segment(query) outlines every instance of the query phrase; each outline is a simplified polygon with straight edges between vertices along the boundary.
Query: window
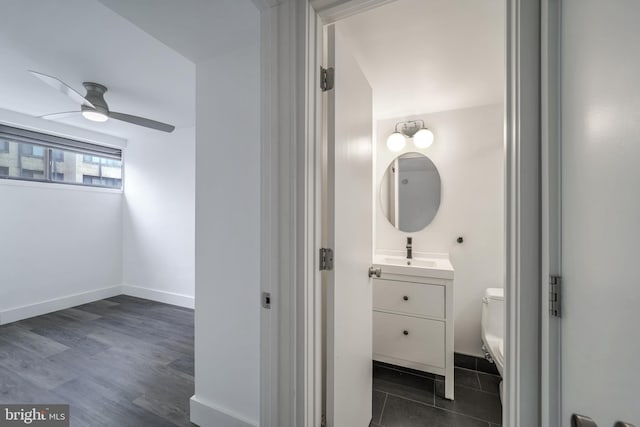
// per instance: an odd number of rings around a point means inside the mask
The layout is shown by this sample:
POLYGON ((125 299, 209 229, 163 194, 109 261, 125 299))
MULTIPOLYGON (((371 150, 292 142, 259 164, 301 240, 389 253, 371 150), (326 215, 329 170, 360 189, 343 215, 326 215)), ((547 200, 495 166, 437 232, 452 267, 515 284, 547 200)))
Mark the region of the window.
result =
POLYGON ((38 157, 44 157, 45 153, 45 147, 26 143, 20 143, 20 151, 21 155, 27 156, 38 157))
POLYGON ((83 184, 102 186, 111 187, 121 187, 121 179, 104 177, 95 176, 87 175, 83 175, 83 184))
POLYGON ((22 169, 21 172, 21 177, 26 178, 32 179, 41 180, 44 178, 44 171, 42 170, 36 170, 22 169))
POLYGON ((64 152, 60 150, 53 150, 53 160, 56 161, 64 161, 64 152))
POLYGON ((89 155, 84 155, 83 158, 83 162, 86 163, 101 165, 108 166, 119 167, 120 163, 120 161, 115 159, 98 157, 89 155))
POLYGON ((120 149, 111 148, 7 126, 0 124, 0 178, 17 179, 101 187, 122 189, 122 153, 120 149))

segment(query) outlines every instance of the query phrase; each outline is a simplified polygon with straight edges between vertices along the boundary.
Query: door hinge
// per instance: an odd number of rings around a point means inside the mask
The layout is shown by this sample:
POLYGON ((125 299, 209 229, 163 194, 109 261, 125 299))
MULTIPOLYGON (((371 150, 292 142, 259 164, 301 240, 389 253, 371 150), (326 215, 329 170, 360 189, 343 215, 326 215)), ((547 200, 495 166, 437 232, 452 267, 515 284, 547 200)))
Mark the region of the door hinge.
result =
POLYGON ((551 275, 549 283, 549 312, 552 317, 561 317, 561 286, 562 280, 561 276, 555 276, 551 275))
POLYGON ((320 74, 320 89, 324 92, 334 89, 334 68, 331 67, 327 68, 321 67, 320 74))
POLYGON ((270 309, 271 307, 271 293, 269 292, 262 292, 262 307, 266 309, 270 309))
POLYGON ((321 418, 321 422, 320 427, 326 427, 326 415, 324 414, 322 414, 321 418))
POLYGON ((329 248, 320 248, 319 253, 319 270, 324 271, 328 271, 333 270, 333 250, 329 248))

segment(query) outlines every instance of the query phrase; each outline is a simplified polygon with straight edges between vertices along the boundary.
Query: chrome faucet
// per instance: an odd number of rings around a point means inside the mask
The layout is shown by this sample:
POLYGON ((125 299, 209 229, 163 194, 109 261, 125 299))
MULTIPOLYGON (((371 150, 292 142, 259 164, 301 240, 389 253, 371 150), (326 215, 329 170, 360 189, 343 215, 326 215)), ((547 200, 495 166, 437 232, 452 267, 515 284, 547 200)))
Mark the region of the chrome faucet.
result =
POLYGON ((413 258, 412 253, 412 237, 407 237, 407 241, 406 248, 407 251, 406 256, 407 259, 411 259, 413 258))

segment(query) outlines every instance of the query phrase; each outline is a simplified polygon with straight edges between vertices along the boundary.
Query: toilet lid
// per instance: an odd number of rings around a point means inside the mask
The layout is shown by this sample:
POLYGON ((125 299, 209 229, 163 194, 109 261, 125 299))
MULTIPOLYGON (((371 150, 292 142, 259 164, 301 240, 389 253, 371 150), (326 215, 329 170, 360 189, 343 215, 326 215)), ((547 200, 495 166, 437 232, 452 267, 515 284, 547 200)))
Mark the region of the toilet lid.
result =
POLYGON ((502 288, 487 288, 485 292, 485 297, 490 299, 499 300, 503 300, 504 298, 504 289, 502 288))

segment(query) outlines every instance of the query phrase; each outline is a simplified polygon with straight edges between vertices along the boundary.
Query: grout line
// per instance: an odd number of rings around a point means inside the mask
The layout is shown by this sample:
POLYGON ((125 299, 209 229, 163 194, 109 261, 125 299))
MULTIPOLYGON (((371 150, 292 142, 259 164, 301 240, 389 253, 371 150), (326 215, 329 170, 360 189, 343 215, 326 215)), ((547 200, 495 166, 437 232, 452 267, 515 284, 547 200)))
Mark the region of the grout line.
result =
POLYGON ((455 368, 456 369, 462 370, 470 372, 478 373, 478 371, 466 368, 460 367, 455 367, 454 370, 455 372, 455 368))
POLYGON ((385 393, 385 399, 383 403, 383 404, 379 418, 378 423, 376 423, 382 425, 382 419, 384 411, 388 397, 389 394, 387 393, 385 393))
MULTIPOLYGON (((460 387, 465 389, 470 390, 477 392, 481 392, 481 393, 493 396, 499 395, 499 393, 494 393, 486 391, 481 390, 481 389, 469 387, 464 385, 456 384, 455 383, 455 387, 460 387)), ((437 381, 445 383, 444 382, 444 380, 436 380, 433 382, 437 381)))
POLYGON ((491 426, 492 422, 485 419, 480 418, 467 414, 464 413, 437 406, 436 407, 436 408, 444 411, 458 415, 459 415, 472 419, 486 423, 491 426))
POLYGON ((436 382, 434 379, 433 384, 433 405, 435 408, 436 404, 436 382))
POLYGON ((417 377, 430 379, 435 380, 438 375, 425 372, 426 373, 422 374, 415 372, 410 372, 401 368, 396 368, 388 366, 378 365, 377 367, 379 368, 386 369, 391 371, 403 373, 408 375, 412 375, 417 377))
POLYGON ((432 407, 437 408, 437 406, 435 406, 435 397, 434 400, 434 405, 430 405, 429 403, 422 401, 416 400, 392 393, 387 393, 387 395, 415 403, 417 403, 428 407, 432 407))
POLYGON ((455 365, 454 368, 457 369, 463 369, 468 371, 472 371, 487 375, 498 376, 500 376, 499 373, 488 372, 486 371, 477 369, 469 368, 468 367, 455 365))
MULTIPOLYGON (((393 396, 399 398, 428 407, 432 407, 443 411, 462 416, 486 423, 490 425, 493 423, 485 419, 479 418, 465 413, 452 410, 436 405, 432 406, 424 402, 422 402, 412 399, 390 393, 387 395, 393 396)), ((434 399, 435 401, 435 396, 434 399)))

